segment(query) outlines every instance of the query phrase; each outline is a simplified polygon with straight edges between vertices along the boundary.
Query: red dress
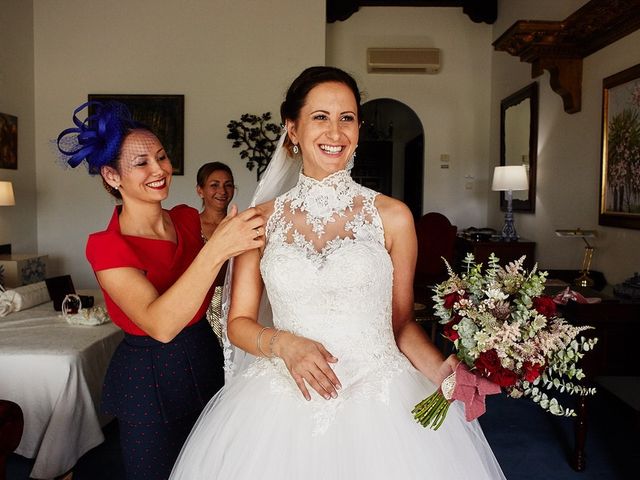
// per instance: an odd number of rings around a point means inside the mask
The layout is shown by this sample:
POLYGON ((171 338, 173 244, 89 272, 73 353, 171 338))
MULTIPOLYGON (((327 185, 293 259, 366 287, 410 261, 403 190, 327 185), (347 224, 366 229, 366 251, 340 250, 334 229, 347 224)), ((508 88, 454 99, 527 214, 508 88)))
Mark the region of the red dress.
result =
MULTIPOLYGON (((222 348, 204 316, 214 290, 213 286, 190 322, 171 342, 164 343, 155 340, 134 324, 103 289, 106 306, 112 320, 125 331, 125 336, 112 357, 103 385, 101 409, 103 413, 118 417, 121 447, 127 480, 156 480, 168 478, 174 462, 196 419, 211 397, 222 387, 224 380, 222 348)), ((177 242, 123 235, 120 230, 117 208, 106 230, 89 236, 86 253, 95 272, 111 268, 130 267, 142 270, 161 295, 185 272, 203 245, 200 233, 200 220, 196 210, 183 204, 168 211, 176 232, 177 242)))
MULTIPOLYGON (((119 217, 119 208, 116 208, 107 229, 90 235, 87 243, 86 254, 94 272, 119 267, 133 267, 144 271, 149 281, 153 284, 160 295, 173 285, 189 266, 200 250, 203 244, 200 232, 200 222, 198 212, 194 209, 185 205, 179 205, 168 211, 176 232, 177 242, 124 235, 120 232, 119 217)), ((135 335, 146 335, 146 333, 131 321, 113 301, 106 291, 102 290, 108 312, 113 322, 127 333, 135 335)), ((212 288, 189 324, 194 324, 204 316, 213 294, 212 288)))

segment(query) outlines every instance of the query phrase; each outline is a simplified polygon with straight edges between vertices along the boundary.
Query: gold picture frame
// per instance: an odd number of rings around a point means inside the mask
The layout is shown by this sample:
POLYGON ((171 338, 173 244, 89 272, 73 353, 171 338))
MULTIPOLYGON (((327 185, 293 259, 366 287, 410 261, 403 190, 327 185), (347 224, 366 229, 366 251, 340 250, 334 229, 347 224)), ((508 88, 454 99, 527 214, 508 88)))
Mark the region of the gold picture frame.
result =
POLYGON ((599 223, 601 225, 636 229, 640 229, 640 63, 603 80, 602 141, 599 223))

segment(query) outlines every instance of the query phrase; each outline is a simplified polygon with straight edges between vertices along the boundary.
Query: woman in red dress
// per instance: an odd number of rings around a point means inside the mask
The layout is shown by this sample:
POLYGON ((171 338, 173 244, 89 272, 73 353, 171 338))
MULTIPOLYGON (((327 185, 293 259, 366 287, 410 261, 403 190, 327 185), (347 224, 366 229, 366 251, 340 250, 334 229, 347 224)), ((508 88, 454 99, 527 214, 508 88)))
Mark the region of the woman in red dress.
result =
POLYGON ((166 479, 183 443, 202 409, 224 382, 222 350, 204 317, 213 293, 212 285, 222 265, 230 258, 245 251, 263 246, 264 220, 253 207, 239 214, 234 206, 204 245, 201 238, 200 219, 197 210, 181 204, 170 210, 163 209, 161 202, 167 198, 172 177, 172 165, 160 141, 149 129, 133 120, 124 105, 112 102, 93 106, 96 113, 82 123, 76 115, 89 104, 81 105, 74 113, 75 128, 65 129, 58 138, 58 147, 72 168, 85 162, 90 174, 100 174, 107 191, 120 200, 106 230, 90 235, 85 252, 101 288, 111 320, 125 331, 125 338, 114 354, 104 383, 102 403, 102 413, 117 416, 127 479, 166 479))

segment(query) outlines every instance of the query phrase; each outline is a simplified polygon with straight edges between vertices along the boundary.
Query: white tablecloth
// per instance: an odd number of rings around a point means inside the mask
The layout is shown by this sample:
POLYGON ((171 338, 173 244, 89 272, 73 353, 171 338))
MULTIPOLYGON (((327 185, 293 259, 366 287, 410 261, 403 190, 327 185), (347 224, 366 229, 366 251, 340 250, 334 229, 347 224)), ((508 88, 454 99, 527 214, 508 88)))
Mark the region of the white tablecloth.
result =
POLYGON ((110 359, 123 334, 121 330, 110 322, 99 326, 71 326, 64 320, 49 302, 24 311, 16 312, 0 319, 0 398, 10 400, 20 405, 24 413, 25 423, 22 439, 16 453, 36 460, 30 477, 41 479, 49 479, 60 475, 71 469, 83 454, 104 441, 98 410, 103 380, 110 359))

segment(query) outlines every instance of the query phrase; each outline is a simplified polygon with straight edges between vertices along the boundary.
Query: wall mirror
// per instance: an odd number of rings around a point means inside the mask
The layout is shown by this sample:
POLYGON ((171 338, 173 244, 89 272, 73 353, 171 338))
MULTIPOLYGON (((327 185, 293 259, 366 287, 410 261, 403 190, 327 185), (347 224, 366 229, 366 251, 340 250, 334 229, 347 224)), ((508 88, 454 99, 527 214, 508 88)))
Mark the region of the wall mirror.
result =
MULTIPOLYGON (((528 191, 514 191, 512 205, 513 211, 530 212, 535 212, 536 184, 536 171, 538 124, 538 84, 534 82, 502 100, 501 105, 500 130, 501 143, 500 152, 500 165, 517 165, 524 164, 528 173, 529 187, 528 191)), ((502 210, 506 212, 507 204, 504 192, 500 192, 500 205, 502 210)))

